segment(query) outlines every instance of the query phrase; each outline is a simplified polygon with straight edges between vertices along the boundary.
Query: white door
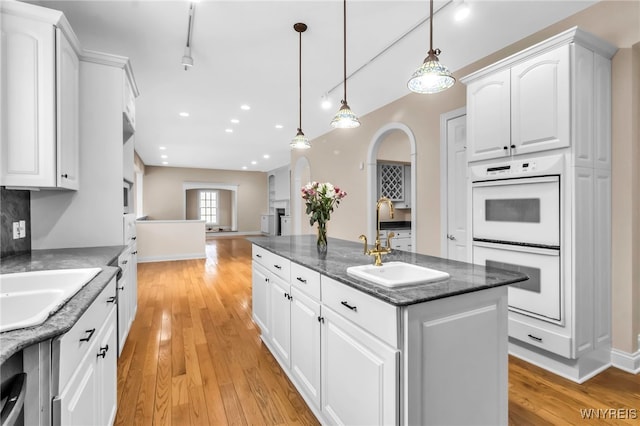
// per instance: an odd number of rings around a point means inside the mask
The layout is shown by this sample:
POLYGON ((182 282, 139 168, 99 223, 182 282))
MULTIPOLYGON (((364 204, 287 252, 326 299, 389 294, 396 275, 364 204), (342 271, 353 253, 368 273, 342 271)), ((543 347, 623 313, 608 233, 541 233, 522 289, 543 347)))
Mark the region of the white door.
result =
POLYGON ((324 322, 322 329, 321 357, 322 361, 322 412, 332 425, 365 425, 369 426, 398 424, 397 403, 397 385, 398 351, 384 343, 329 309, 323 307, 324 322))
POLYGON ((290 289, 288 284, 272 275, 269 282, 269 287, 271 300, 270 311, 271 342, 277 356, 286 367, 290 367, 290 355, 291 341, 290 328, 291 324, 290 309, 290 289))
POLYGON ((291 322, 291 371, 306 394, 312 400, 316 407, 320 407, 320 304, 303 294, 300 290, 292 287, 291 322))
POLYGON ((467 169, 466 124, 466 114, 447 120, 446 124, 447 152, 447 221, 446 225, 447 245, 446 257, 453 260, 468 261, 467 242, 467 169))
POLYGON ((113 425, 116 417, 117 401, 117 341, 116 312, 114 308, 107 318, 101 340, 97 348, 96 361, 98 376, 99 397, 97 403, 99 405, 98 424, 109 425, 113 425))
POLYGON ((88 357, 78 366, 78 370, 61 395, 53 400, 54 419, 53 424, 59 424, 67 426, 82 426, 98 424, 97 418, 98 414, 98 399, 96 396, 99 386, 95 362, 93 352, 96 347, 96 344, 89 351, 88 357))

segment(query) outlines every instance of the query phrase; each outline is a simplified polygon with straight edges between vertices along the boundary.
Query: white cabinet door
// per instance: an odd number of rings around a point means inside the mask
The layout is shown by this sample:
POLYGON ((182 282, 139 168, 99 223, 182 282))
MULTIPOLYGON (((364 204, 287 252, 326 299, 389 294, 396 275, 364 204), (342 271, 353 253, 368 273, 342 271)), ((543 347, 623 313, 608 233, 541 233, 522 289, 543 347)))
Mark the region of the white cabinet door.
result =
POLYGON ((130 310, 129 306, 131 297, 130 296, 130 287, 128 283, 129 271, 128 262, 129 264, 129 256, 126 254, 120 254, 119 266, 123 272, 117 283, 117 307, 118 339, 118 354, 121 354, 128 335, 130 323, 130 310))
POLYGON ((53 25, 3 12, 2 17, 2 47, 1 51, 2 73, 2 85, 0 98, 2 103, 2 161, 0 185, 38 187, 55 186, 56 181, 55 100, 55 30, 53 25))
POLYGON ((96 345, 90 350, 90 353, 78 367, 76 373, 68 384, 63 393, 58 397, 53 400, 54 419, 60 419, 60 424, 67 426, 82 426, 99 424, 98 419, 98 402, 96 396, 99 386, 98 375, 96 369, 96 364, 92 355, 96 345))
POLYGON ((97 403, 99 408, 98 415, 99 418, 97 424, 106 425, 111 425, 114 423, 117 409, 117 338, 116 309, 112 309, 105 323, 96 353, 95 359, 98 378, 99 392, 97 393, 98 399, 97 403))
POLYGON ((327 308, 323 307, 323 318, 321 346, 322 372, 322 413, 331 424, 346 425, 385 425, 398 423, 397 399, 398 385, 398 361, 399 351, 390 347, 344 318, 327 308))
POLYGON ((275 353, 286 368, 290 368, 290 353, 291 343, 290 328, 291 324, 290 309, 290 301, 291 297, 289 284, 272 275, 269 277, 270 303, 270 319, 271 343, 275 351, 275 353))
POLYGON ((510 70, 507 69, 488 76, 469 84, 467 91, 467 106, 468 112, 467 119, 468 161, 474 161, 508 156, 511 143, 510 114, 510 70))
POLYGON ((511 141, 515 147, 512 154, 520 154, 569 146, 571 118, 570 113, 570 69, 569 44, 543 54, 514 66, 511 70, 511 141))
POLYGON ((266 337, 270 335, 269 316, 271 292, 269 284, 269 274, 264 267, 253 261, 252 278, 252 317, 260 329, 263 337, 266 337))
POLYGON ((61 30, 56 29, 56 54, 57 105, 57 139, 58 143, 57 156, 57 186, 69 189, 77 190, 79 186, 79 77, 80 64, 78 57, 70 42, 66 39, 61 30))
POLYGON ((292 288, 291 319, 291 371, 301 387, 318 409, 320 406, 320 319, 320 304, 302 293, 299 289, 292 288))
POLYGON ((18 14, 2 13, 2 39, 1 60, 3 68, 1 85, 2 137, 0 185, 42 188, 57 188, 78 189, 79 152, 79 60, 75 50, 61 31, 56 29, 52 23, 22 17, 18 14))

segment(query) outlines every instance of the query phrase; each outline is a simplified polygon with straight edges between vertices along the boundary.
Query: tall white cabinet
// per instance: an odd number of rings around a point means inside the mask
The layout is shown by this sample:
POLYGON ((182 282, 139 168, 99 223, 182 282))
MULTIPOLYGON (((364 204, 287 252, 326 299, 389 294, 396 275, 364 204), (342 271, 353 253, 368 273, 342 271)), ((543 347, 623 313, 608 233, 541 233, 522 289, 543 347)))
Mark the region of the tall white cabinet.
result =
POLYGON ((513 310, 509 314, 510 353, 578 382, 583 381, 610 365, 611 319, 611 58, 616 51, 614 46, 576 27, 461 79, 467 86, 467 121, 468 160, 470 164, 499 166, 501 161, 512 159, 535 160, 540 156, 562 154, 564 169, 561 175, 560 226, 561 286, 560 301, 563 320, 554 324, 513 310))
POLYGON ((1 2, 0 6, 1 14, 2 46, 0 50, 2 66, 0 95, 1 111, 1 150, 0 185, 9 187, 47 189, 66 189, 77 190, 79 186, 79 43, 63 13, 19 2, 1 2))

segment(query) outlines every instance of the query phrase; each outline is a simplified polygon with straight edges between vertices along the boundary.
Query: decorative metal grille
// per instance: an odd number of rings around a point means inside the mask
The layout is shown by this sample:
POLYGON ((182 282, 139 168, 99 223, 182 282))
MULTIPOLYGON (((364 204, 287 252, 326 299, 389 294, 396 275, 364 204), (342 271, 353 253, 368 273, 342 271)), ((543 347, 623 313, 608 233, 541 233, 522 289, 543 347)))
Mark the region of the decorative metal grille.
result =
POLYGON ((404 191, 404 166, 395 164, 383 164, 385 163, 379 165, 379 173, 380 195, 388 198, 392 201, 404 201, 405 196, 404 191))

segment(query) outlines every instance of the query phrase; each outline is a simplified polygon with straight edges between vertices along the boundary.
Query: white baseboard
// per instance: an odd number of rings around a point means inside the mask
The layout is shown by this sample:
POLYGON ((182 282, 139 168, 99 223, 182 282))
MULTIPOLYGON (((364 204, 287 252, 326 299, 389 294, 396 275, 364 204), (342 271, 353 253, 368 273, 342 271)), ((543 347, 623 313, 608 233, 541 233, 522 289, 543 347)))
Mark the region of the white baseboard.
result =
POLYGON ((611 349, 611 355, 612 365, 624 371, 634 374, 640 374, 640 350, 639 350, 632 354, 627 353, 616 349, 611 349))
POLYGON ((202 259, 206 258, 206 253, 188 253, 186 254, 175 254, 177 255, 172 254, 168 255, 154 256, 138 257, 138 263, 160 262, 165 261, 187 260, 196 259, 202 259))

